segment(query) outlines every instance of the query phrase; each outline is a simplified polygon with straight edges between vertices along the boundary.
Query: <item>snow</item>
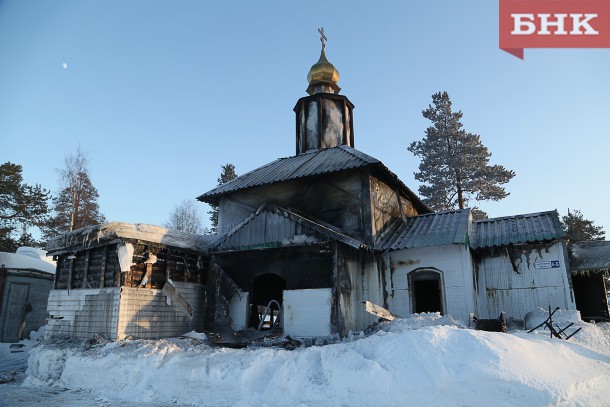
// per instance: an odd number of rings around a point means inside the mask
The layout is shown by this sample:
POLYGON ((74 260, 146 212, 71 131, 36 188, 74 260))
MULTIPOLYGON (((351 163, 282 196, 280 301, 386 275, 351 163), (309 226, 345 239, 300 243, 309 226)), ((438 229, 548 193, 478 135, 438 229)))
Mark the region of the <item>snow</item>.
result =
POLYGON ((38 256, 36 252, 38 249, 22 247, 18 249, 16 253, 0 252, 0 266, 4 267, 10 270, 35 270, 46 273, 55 274, 55 262, 50 261, 46 258, 46 252, 42 251, 45 255, 38 256))
POLYGON ((236 349, 211 347, 194 332, 187 338, 149 341, 141 340, 88 344, 47 343, 31 350, 25 386, 43 388, 64 388, 86 392, 103 399, 117 398, 129 403, 142 403, 214 406, 289 406, 406 405, 455 405, 534 406, 551 404, 601 406, 610 401, 610 324, 576 323, 584 329, 569 341, 549 338, 549 332, 541 329, 531 334, 521 331, 504 334, 466 329, 448 316, 421 314, 380 324, 376 332, 356 333, 343 340, 323 346, 302 346, 293 351, 271 347, 255 347, 236 349))
POLYGON ((81 246, 86 247, 90 242, 109 241, 118 238, 131 239, 163 244, 169 246, 189 249, 206 251, 217 237, 209 235, 197 235, 189 234, 176 230, 153 225, 141 224, 133 224, 122 222, 110 222, 99 225, 84 227, 62 235, 57 236, 49 240, 47 247, 49 252, 56 253, 60 252, 64 249, 74 246, 81 246))

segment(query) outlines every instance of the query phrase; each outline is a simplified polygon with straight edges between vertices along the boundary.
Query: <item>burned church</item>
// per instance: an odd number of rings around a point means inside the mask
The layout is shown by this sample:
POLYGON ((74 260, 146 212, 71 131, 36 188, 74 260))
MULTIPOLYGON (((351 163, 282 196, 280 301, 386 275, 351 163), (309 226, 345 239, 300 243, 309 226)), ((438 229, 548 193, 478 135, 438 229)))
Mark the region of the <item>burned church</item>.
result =
POLYGON ((481 318, 496 318, 501 312, 518 323, 539 306, 574 310, 576 306, 564 237, 557 211, 551 211, 474 221, 469 209, 433 213, 403 181, 380 161, 355 148, 353 105, 340 91, 338 70, 326 59, 324 46, 319 59, 309 70, 307 96, 298 100, 294 108, 296 116, 295 154, 264 165, 200 195, 197 200, 218 206, 218 235, 212 238, 177 236, 175 231, 156 229, 139 225, 103 225, 56 238, 49 249, 58 259, 55 287, 48 304, 54 332, 67 332, 83 337, 101 330, 111 338, 172 336, 203 327, 213 332, 274 329, 295 337, 318 337, 341 336, 365 328, 379 319, 365 310, 366 300, 400 316, 423 312, 441 312, 467 323, 473 314, 481 318))
POLYGON ((353 105, 346 96, 339 94, 339 73, 327 59, 323 47, 318 62, 309 70, 307 96, 298 100, 294 109, 296 116, 295 156, 276 160, 201 195, 197 199, 219 207, 219 239, 210 249, 211 257, 237 285, 242 295, 232 297, 229 307, 231 326, 236 330, 256 325, 257 319, 251 316, 272 302, 281 308, 280 319, 284 333, 295 336, 326 336, 364 329, 378 318, 365 311, 363 301, 379 304, 398 316, 422 312, 439 312, 467 322, 471 314, 484 318, 496 318, 501 312, 521 322, 526 313, 539 307, 575 308, 562 228, 556 211, 474 221, 469 209, 434 213, 392 172, 380 161, 355 148, 353 105))

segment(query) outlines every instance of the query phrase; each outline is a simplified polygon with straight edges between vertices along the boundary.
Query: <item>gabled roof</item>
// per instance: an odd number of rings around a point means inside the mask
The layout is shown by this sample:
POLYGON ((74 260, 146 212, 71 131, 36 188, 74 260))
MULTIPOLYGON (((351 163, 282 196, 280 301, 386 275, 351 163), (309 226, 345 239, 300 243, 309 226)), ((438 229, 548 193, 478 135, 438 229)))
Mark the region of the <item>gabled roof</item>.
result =
POLYGON ((402 219, 396 219, 392 221, 378 239, 375 245, 375 249, 380 250, 395 250, 411 248, 439 246, 454 244, 468 244, 468 232, 470 213, 469 209, 446 211, 428 214, 407 218, 406 224, 402 219))
POLYGON ((421 211, 426 212, 430 211, 410 189, 393 173, 378 160, 349 146, 342 145, 337 147, 316 150, 298 155, 279 159, 240 176, 201 195, 197 199, 204 202, 216 204, 222 195, 249 188, 303 178, 339 172, 341 171, 372 166, 379 170, 381 176, 390 180, 398 186, 412 201, 421 211))
POLYGON ((474 221, 472 225, 470 244, 473 249, 489 247, 497 247, 512 244, 525 243, 556 240, 564 237, 563 229, 557 211, 544 212, 481 220, 474 221))
POLYGON ((264 204, 257 210, 227 233, 217 241, 211 251, 249 250, 250 249, 280 247, 309 244, 331 240, 335 240, 355 248, 366 248, 365 244, 344 234, 339 230, 331 226, 322 224, 306 218, 289 210, 281 208, 271 204, 264 204))

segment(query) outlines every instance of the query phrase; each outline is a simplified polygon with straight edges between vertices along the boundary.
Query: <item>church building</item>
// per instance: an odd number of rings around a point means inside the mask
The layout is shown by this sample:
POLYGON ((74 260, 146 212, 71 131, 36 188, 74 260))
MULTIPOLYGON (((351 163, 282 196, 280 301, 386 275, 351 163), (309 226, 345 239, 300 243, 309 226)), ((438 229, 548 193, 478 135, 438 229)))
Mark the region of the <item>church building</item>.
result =
POLYGON ((294 108, 296 116, 295 155, 277 160, 246 173, 199 196, 198 200, 218 206, 219 238, 209 249, 210 257, 238 287, 239 294, 227 299, 226 309, 232 329, 239 330, 259 325, 262 311, 270 304, 284 333, 295 337, 343 335, 365 328, 378 318, 366 312, 362 302, 370 301, 400 315, 423 312, 439 312, 467 322, 472 314, 482 318, 497 318, 501 312, 518 322, 523 321, 526 313, 541 307, 576 309, 562 228, 556 211, 474 221, 469 209, 433 213, 403 182, 380 161, 355 148, 353 105, 346 96, 339 94, 339 73, 327 59, 323 43, 320 58, 308 72, 308 95, 298 100, 294 108))
POLYGON ((370 326, 379 319, 366 310, 364 302, 372 303, 399 317, 422 312, 440 312, 468 324, 472 316, 489 320, 503 314, 519 327, 528 312, 547 307, 574 310, 576 306, 563 231, 556 211, 551 211, 474 221, 470 209, 433 212, 381 161, 355 149, 354 106, 338 87, 339 73, 326 57, 323 43, 320 57, 308 73, 307 95, 298 100, 294 108, 296 116, 295 155, 275 160, 200 195, 198 200, 218 206, 218 236, 197 236, 149 225, 132 225, 116 222, 80 229, 50 240, 48 249, 57 261, 57 272, 48 305, 50 335, 67 335, 88 338, 98 334, 110 339, 170 337, 205 329, 221 338, 216 342, 230 343, 238 332, 271 330, 295 337, 342 337, 370 326))

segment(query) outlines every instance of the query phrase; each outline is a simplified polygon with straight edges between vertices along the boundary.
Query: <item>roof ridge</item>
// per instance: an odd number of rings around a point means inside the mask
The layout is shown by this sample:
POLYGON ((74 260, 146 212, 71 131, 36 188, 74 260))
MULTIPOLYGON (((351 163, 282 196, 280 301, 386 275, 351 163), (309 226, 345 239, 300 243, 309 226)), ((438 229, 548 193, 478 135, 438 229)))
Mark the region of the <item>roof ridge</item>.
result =
POLYGON ((505 216, 483 219, 473 220, 473 223, 481 223, 501 220, 510 219, 514 219, 521 218, 538 216, 551 214, 555 213, 559 216, 558 212, 555 208, 555 210, 544 211, 538 212, 505 216))
POLYGON ((336 146, 345 151, 353 156, 357 158, 365 161, 370 164, 381 163, 381 161, 353 147, 345 145, 336 146), (358 154, 354 153, 357 152, 358 154), (365 158, 361 157, 364 156, 365 158))

